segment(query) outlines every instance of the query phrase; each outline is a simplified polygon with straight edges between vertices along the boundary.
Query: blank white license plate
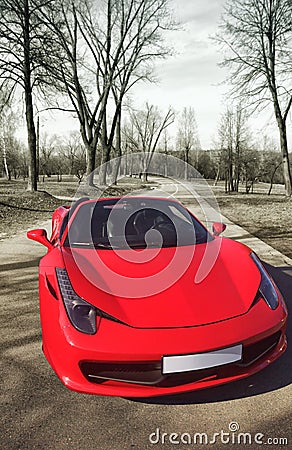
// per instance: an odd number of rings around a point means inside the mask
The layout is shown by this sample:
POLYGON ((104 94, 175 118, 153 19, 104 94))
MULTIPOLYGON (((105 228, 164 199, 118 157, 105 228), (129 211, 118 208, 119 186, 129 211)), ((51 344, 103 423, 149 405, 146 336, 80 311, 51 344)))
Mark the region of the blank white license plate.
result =
POLYGON ((242 359, 242 344, 234 346, 205 353, 191 354, 187 355, 173 356, 164 356, 162 359, 162 373, 165 374, 191 371, 210 368, 227 364, 233 363, 242 359))

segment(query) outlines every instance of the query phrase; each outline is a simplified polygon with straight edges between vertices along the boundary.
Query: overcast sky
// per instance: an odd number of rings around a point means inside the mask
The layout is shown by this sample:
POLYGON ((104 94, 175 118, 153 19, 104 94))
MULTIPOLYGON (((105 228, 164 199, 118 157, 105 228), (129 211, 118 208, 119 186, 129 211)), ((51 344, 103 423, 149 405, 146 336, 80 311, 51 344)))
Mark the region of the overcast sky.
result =
MULTIPOLYGON (((210 38, 217 30, 221 15, 223 11, 224 0, 173 0, 174 16, 181 25, 181 30, 172 32, 167 34, 167 39, 174 47, 175 51, 173 55, 156 65, 156 75, 159 80, 157 84, 140 84, 130 93, 134 107, 141 108, 146 101, 152 104, 160 106, 165 112, 170 105, 178 112, 185 106, 191 106, 195 109, 200 140, 203 149, 213 148, 220 116, 228 102, 224 95, 228 90, 227 86, 222 84, 226 76, 225 70, 217 65, 223 59, 217 46, 210 38)), ((272 109, 268 107, 264 113, 257 117, 253 117, 250 124, 255 136, 261 136, 265 133, 275 138, 278 143, 278 136, 272 109)), ((67 119, 64 115, 56 114, 56 120, 41 118, 43 125, 42 129, 49 129, 58 134, 63 134, 65 130, 74 128, 78 129, 78 124, 67 119)), ((175 126, 171 129, 171 134, 175 134, 176 130, 175 126)))
MULTIPOLYGON (((218 26, 223 10, 224 0, 173 0, 175 17, 182 25, 182 30, 171 33, 169 37, 176 50, 175 55, 156 65, 156 72, 160 82, 156 85, 141 85, 135 91, 135 103, 139 105, 148 100, 152 103, 160 105, 166 109, 170 105, 179 111, 185 106, 191 106, 195 108, 200 139, 203 150, 213 147, 220 118, 220 114, 224 111, 228 102, 228 86, 223 83, 226 78, 225 69, 219 67, 218 63, 223 59, 215 42, 209 38, 218 31, 218 26)), ((255 136, 261 136, 266 133, 278 142, 278 136, 273 113, 271 108, 267 108, 262 114, 252 117, 250 124, 255 136)))
POLYGON ((136 102, 142 103, 146 100, 160 105, 165 109, 170 105, 178 111, 185 106, 191 106, 195 108, 201 144, 204 149, 211 145, 212 135, 216 133, 217 121, 224 106, 222 102, 222 96, 226 87, 218 86, 224 79, 224 70, 219 68, 220 55, 216 46, 210 39, 211 35, 215 33, 222 10, 224 0, 173 0, 174 14, 182 29, 169 34, 169 38, 175 49, 175 54, 168 59, 157 64, 156 71, 159 81, 157 85, 139 86, 135 91, 136 102))

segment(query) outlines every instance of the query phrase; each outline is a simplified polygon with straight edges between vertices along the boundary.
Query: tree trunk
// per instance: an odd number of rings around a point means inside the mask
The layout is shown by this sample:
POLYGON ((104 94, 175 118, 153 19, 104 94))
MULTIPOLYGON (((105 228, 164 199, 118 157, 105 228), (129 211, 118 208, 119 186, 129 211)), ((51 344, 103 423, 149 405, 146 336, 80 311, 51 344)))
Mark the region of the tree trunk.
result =
POLYGON ((185 156, 184 160, 185 158, 184 174, 184 179, 187 180, 188 178, 188 171, 189 155, 189 150, 187 147, 185 150, 185 156))
POLYGON ((6 152, 5 144, 4 142, 3 155, 3 159, 4 167, 7 179, 9 182, 11 179, 11 174, 8 167, 7 161, 7 157, 6 152))
POLYGON ((28 190, 33 192, 37 191, 37 160, 36 156, 37 150, 36 133, 34 121, 31 78, 30 43, 30 13, 28 0, 25 0, 24 5, 24 33, 23 37, 24 41, 24 74, 25 96, 25 109, 28 139, 29 161, 29 171, 28 190))
POLYGON ((143 172, 142 175, 142 182, 145 183, 147 182, 147 174, 148 176, 147 172, 143 172))
POLYGON ((240 173, 240 148, 238 144, 236 151, 236 155, 235 172, 234 187, 234 191, 237 192, 239 191, 240 173))
POLYGON ((273 171, 270 181, 270 186, 269 188, 268 195, 270 195, 272 191, 274 179, 277 169, 279 168, 282 163, 282 162, 276 166, 273 171))
POLYGON ((111 148, 110 148, 104 143, 102 143, 103 151, 103 158, 101 168, 99 175, 99 182, 102 186, 106 186, 107 174, 107 169, 108 163, 110 159, 110 154, 111 148))
POLYGON ((282 155, 283 167, 283 172, 285 187, 286 195, 290 197, 291 197, 292 193, 292 182, 290 165, 289 161, 289 157, 287 139, 286 125, 283 120, 282 121, 278 121, 278 125, 280 133, 280 142, 282 155))
POLYGON ((228 172, 226 169, 225 176, 225 193, 230 193, 228 189, 229 187, 228 176, 228 172))
POLYGON ((139 174, 139 177, 143 183, 146 183, 147 181, 147 170, 148 164, 146 151, 144 149, 141 164, 142 164, 141 171, 139 174))
POLYGON ((219 163, 216 174, 214 182, 214 186, 217 186, 220 176, 221 166, 221 164, 219 163))
POLYGON ((96 152, 96 147, 89 144, 87 144, 86 147, 86 154, 87 152, 86 159, 86 173, 88 177, 88 183, 90 186, 94 186, 94 174, 95 166, 96 152))
POLYGON ((40 156, 39 158, 40 151, 39 153, 40 147, 40 121, 39 116, 38 114, 37 121, 36 138, 36 162, 37 182, 39 182, 39 173, 40 171, 39 166, 40 156))
POLYGON ((229 189, 229 192, 234 192, 233 174, 233 167, 232 154, 232 150, 229 155, 228 170, 229 189))
POLYGON ((168 177, 168 157, 167 153, 165 153, 165 157, 164 172, 164 176, 167 177, 168 177))
POLYGON ((33 192, 37 191, 37 169, 36 146, 36 135, 33 114, 33 108, 32 97, 31 92, 25 92, 26 114, 26 118, 28 137, 29 161, 29 171, 28 190, 33 191, 33 192))
POLYGON ((283 174, 285 186, 285 191, 287 196, 291 197, 292 193, 292 182, 291 171, 289 162, 289 158, 287 138, 286 121, 284 116, 283 116, 275 94, 274 95, 274 108, 278 126, 280 137, 280 146, 282 155, 283 169, 283 174))
POLYGON ((121 162, 122 151, 121 132, 121 110, 120 108, 119 113, 117 118, 116 129, 116 138, 115 142, 117 157, 118 155, 118 159, 116 162, 114 169, 113 180, 113 184, 116 185, 117 183, 118 176, 121 162))
POLYGON ((233 177, 233 167, 232 163, 229 162, 228 165, 227 173, 228 185, 228 193, 233 192, 234 192, 233 177))

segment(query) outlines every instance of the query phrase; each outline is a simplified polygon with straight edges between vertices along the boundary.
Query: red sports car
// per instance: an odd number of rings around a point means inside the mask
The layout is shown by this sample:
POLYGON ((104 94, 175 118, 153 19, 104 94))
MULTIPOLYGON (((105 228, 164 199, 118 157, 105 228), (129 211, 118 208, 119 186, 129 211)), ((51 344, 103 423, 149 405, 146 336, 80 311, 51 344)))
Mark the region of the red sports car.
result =
POLYGON ((185 207, 175 200, 151 197, 126 197, 122 198, 80 199, 71 207, 60 207, 54 212, 52 236, 49 240, 44 229, 28 231, 28 237, 45 245, 49 251, 40 261, 39 276, 40 308, 44 355, 65 386, 75 391, 92 394, 140 397, 164 395, 196 390, 244 378, 264 368, 280 356, 286 348, 285 330, 287 319, 287 310, 279 290, 257 256, 248 247, 219 235, 226 227, 220 223, 214 223, 212 235, 185 207))

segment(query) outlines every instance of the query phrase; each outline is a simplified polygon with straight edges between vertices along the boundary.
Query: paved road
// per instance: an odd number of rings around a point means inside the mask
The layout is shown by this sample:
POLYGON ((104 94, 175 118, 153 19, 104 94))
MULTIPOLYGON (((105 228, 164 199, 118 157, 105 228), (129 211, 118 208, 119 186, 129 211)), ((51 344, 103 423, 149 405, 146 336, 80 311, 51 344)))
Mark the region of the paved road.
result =
MULTIPOLYGON (((1 284, 1 391, 0 450, 33 449, 109 450, 161 448, 207 448, 203 445, 169 444, 169 433, 206 433, 211 437, 213 433, 228 432, 230 422, 238 422, 241 432, 258 433, 264 433, 262 441, 266 442, 268 438, 290 438, 290 449, 292 440, 291 423, 291 411, 292 345, 278 361, 262 372, 243 381, 195 393, 190 393, 174 397, 145 400, 88 396, 71 392, 62 386, 46 362, 41 351, 41 341, 38 310, 37 269, 39 259, 44 253, 44 248, 37 244, 26 240, 24 233, 8 242, 3 240, 0 244, 1 284), (162 444, 161 434, 158 444, 150 444, 148 436, 157 430, 168 435, 164 437, 167 444, 162 444)), ((268 249, 266 262, 286 298, 290 311, 292 308, 292 266, 288 260, 268 249)), ((236 232, 239 238, 247 234, 242 229, 233 231, 230 223, 230 232, 236 232)), ((218 439, 212 447, 217 449, 226 448, 218 439)), ((292 340, 291 319, 287 337, 292 340)), ((259 444, 242 446, 246 448, 260 448, 259 444)), ((288 448, 288 446, 273 444, 271 448, 288 448)), ((170 185, 162 187, 166 191, 172 191, 170 185)), ((156 434, 151 437, 155 443, 156 434)), ((237 449, 239 445, 231 445, 237 449)))

